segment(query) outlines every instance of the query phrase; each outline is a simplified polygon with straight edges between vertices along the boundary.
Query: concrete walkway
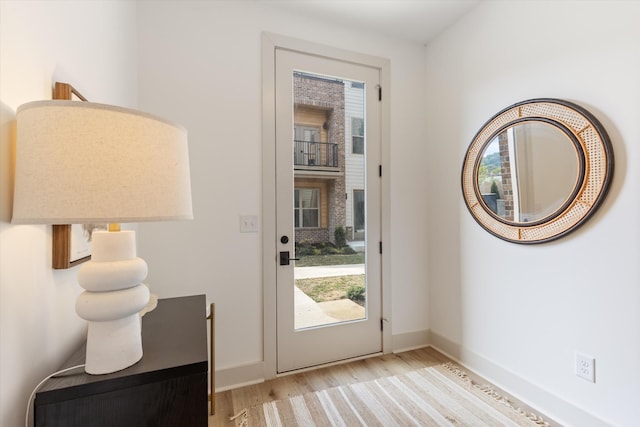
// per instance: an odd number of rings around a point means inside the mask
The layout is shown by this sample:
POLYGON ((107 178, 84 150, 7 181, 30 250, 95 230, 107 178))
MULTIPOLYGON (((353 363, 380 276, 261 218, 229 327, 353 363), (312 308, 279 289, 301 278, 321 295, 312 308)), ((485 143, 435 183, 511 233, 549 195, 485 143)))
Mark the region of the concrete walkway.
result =
POLYGON ((322 266, 304 267, 294 267, 294 279, 302 279, 324 277, 330 277, 354 275, 358 275, 365 274, 365 264, 349 264, 345 265, 322 266))
MULTIPOLYGON (((308 296, 297 287, 294 287, 295 325, 296 329, 330 324, 345 321, 360 319, 365 317, 365 308, 350 300, 346 299, 317 303, 308 296)), ((365 274, 364 264, 352 264, 350 265, 326 266, 304 267, 294 267, 294 275, 295 279, 302 279, 324 277, 334 277, 365 274)))

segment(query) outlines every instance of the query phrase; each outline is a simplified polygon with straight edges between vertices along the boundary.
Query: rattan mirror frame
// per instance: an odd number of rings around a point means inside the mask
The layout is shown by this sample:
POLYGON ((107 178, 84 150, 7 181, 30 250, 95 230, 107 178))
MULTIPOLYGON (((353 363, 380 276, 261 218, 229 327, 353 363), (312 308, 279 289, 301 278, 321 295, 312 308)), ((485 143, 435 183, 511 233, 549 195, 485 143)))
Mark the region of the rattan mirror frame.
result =
POLYGON ((585 222, 596 210, 606 197, 613 176, 614 158, 611 142, 605 129, 597 119, 583 107, 568 101, 550 98, 541 98, 523 101, 510 106, 493 116, 478 132, 473 139, 466 153, 462 168, 462 192, 465 203, 469 211, 478 224, 488 232, 506 241, 522 244, 534 244, 552 241, 572 232, 585 222), (576 188, 571 199, 556 212, 544 220, 530 224, 524 223, 515 223, 502 220, 489 210, 483 201, 476 184, 480 157, 484 149, 500 132, 523 120, 532 121, 546 121, 570 132, 576 148, 583 160, 576 188))

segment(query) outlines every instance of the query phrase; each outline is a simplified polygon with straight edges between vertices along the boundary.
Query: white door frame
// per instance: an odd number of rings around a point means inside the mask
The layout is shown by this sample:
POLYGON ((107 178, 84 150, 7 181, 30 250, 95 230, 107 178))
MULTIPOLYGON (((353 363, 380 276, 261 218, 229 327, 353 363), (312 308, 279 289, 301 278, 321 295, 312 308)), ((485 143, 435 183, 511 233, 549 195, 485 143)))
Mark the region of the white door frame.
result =
MULTIPOLYGON (((275 155, 276 151, 275 102, 275 54, 276 48, 286 49, 369 66, 380 69, 382 93, 381 134, 381 161, 382 165, 381 200, 381 223, 382 247, 390 247, 389 227, 390 223, 389 156, 389 60, 353 52, 270 33, 262 33, 262 75, 263 95, 262 118, 263 160, 262 219, 263 267, 263 307, 264 379, 277 377, 277 348, 276 285, 277 264, 276 207, 276 186, 275 155)), ((382 336, 383 340, 383 353, 389 353, 391 349, 391 319, 390 256, 389 251, 382 250, 382 315, 385 320, 382 336)))

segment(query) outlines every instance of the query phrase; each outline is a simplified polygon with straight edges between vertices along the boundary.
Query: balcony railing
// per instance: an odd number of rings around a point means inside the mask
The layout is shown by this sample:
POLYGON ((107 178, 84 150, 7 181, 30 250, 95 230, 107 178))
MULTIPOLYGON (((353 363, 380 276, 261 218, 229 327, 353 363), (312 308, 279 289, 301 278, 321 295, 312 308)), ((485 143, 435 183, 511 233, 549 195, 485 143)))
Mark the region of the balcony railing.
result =
POLYGON ((305 141, 298 140, 294 140, 294 166, 304 166, 327 167, 335 168, 338 167, 338 146, 334 143, 325 143, 305 141))

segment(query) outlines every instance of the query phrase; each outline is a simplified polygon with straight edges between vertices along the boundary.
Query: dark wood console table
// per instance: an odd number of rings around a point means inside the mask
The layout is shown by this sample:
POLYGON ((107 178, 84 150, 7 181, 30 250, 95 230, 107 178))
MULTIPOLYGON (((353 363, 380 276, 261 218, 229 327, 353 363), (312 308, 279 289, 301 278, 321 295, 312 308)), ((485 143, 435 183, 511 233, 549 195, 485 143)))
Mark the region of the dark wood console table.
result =
MULTIPOLYGON (((47 380, 36 394, 34 405, 34 423, 36 427, 75 427, 99 426, 104 427, 161 427, 165 426, 206 427, 208 422, 207 406, 208 402, 208 361, 206 315, 206 300, 204 295, 159 300, 157 308, 142 318, 143 358, 136 364, 122 371, 105 375, 88 375, 81 369, 47 380)), ((82 346, 62 367, 62 369, 84 363, 86 347, 82 346)))

